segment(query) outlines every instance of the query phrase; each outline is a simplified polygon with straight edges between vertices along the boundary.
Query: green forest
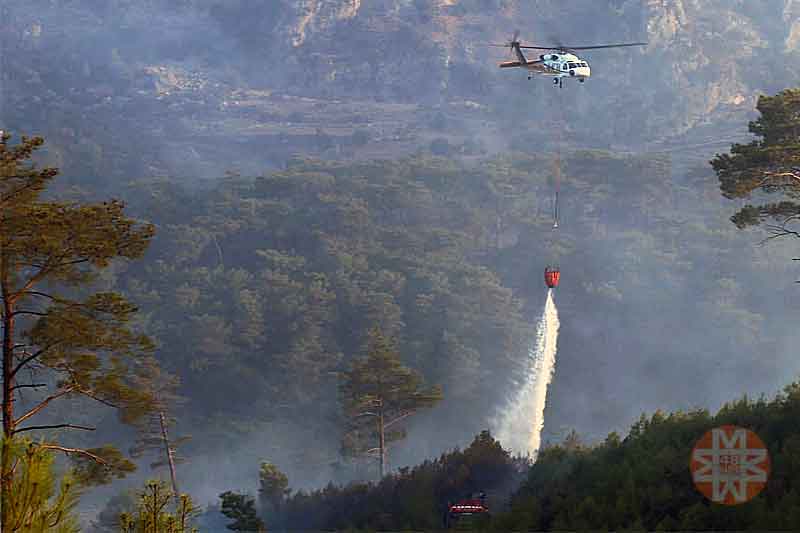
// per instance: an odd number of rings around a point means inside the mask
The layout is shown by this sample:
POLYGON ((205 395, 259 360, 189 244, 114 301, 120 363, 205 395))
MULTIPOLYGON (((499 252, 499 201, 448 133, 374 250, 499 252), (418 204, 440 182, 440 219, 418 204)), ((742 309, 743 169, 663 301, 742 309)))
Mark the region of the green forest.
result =
POLYGON ((767 318, 776 305, 753 288, 755 280, 792 276, 791 246, 752 247, 742 231, 761 224, 771 237, 795 237, 799 91, 789 91, 759 100, 760 118, 749 125, 757 138, 676 179, 669 155, 574 151, 562 155, 562 231, 552 232, 552 153, 515 153, 469 162, 425 156, 366 162, 317 161, 296 156, 281 170, 250 178, 232 175, 202 186, 147 178, 116 186, 112 199, 99 197, 90 184, 58 184, 58 169, 33 165, 44 139, 3 134, 0 144, 0 279, 3 327, 2 523, 8 531, 78 531, 77 505, 99 485, 108 486, 153 462, 150 482, 109 499, 93 525, 98 531, 183 531, 227 517, 229 529, 428 529, 440 527, 447 502, 485 490, 497 509, 482 527, 500 529, 798 527, 793 478, 798 384, 773 399, 734 401, 714 415, 701 408, 640 418, 626 436, 552 438, 535 461, 513 456, 484 429, 522 379, 532 338, 532 316, 543 296, 542 266, 559 263, 566 281, 557 296, 565 321, 559 371, 566 376, 550 392, 551 418, 578 424, 591 417, 601 426, 609 410, 635 417, 676 395, 708 404, 738 396, 712 388, 719 372, 762 374, 757 386, 794 378, 752 359, 733 358, 725 370, 704 353, 767 353, 777 346, 783 330, 767 318), (710 505, 691 487, 686 458, 693 443, 708 427, 735 423, 757 431, 771 449, 774 470, 767 490, 751 503, 730 509, 710 505), (630 354, 659 353, 629 370, 653 390, 641 403, 586 406, 570 419, 570 386, 599 368, 584 362, 595 354, 621 358, 630 354), (246 462, 255 441, 264 463, 239 464, 253 481, 232 485, 205 512, 184 490, 193 458, 219 456, 246 462), (693 352, 667 339, 677 330, 692 341, 693 352), (365 414, 379 420, 379 431, 359 420, 365 414), (693 324, 691 313, 703 313, 703 325, 693 324), (411 468, 420 457, 437 457, 411 468))
POLYGON ((265 520, 281 530, 435 530, 443 527, 447 504, 476 491, 487 491, 491 508, 497 506, 490 519, 471 525, 487 531, 523 531, 606 530, 610 531, 741 530, 796 530, 800 525, 797 479, 800 454, 800 436, 792 423, 800 412, 800 383, 794 383, 773 399, 741 399, 727 404, 713 416, 706 410, 668 413, 657 412, 636 422, 624 438, 613 432, 600 444, 584 444, 573 434, 559 444, 543 448, 533 465, 514 457, 486 432, 482 432, 464 451, 456 450, 410 469, 404 469, 375 483, 333 486, 307 493, 302 491, 286 497, 278 508, 272 507, 265 520), (707 430, 727 423, 752 429, 767 442, 773 470, 768 485, 754 501, 737 506, 714 505, 694 488, 688 464, 694 442, 707 430), (510 487, 518 487, 511 498, 507 498, 510 487))

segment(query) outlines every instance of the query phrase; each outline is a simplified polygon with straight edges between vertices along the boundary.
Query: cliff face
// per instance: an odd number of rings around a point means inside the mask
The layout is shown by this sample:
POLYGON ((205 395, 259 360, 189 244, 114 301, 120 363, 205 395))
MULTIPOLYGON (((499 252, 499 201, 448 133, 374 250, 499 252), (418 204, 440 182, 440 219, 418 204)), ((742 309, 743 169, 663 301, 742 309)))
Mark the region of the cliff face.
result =
POLYGON ((294 3, 286 22, 292 29, 294 51, 306 58, 286 66, 301 69, 292 76, 296 90, 320 91, 321 85, 336 94, 372 94, 397 99, 443 99, 459 95, 478 100, 503 101, 498 89, 508 90, 511 77, 521 90, 530 91, 523 78, 507 71, 498 73, 494 63, 503 58, 504 50, 483 48, 480 43, 504 41, 518 27, 524 41, 546 44, 558 42, 575 45, 645 39, 651 44, 642 50, 591 51, 585 54, 594 67, 594 78, 586 92, 606 101, 609 114, 576 96, 570 106, 606 116, 606 124, 625 108, 642 112, 635 121, 642 129, 627 133, 656 138, 683 133, 693 128, 719 120, 742 119, 751 110, 758 93, 778 90, 793 82, 792 67, 797 65, 800 42, 799 0, 763 3, 734 0, 615 0, 568 5, 556 0, 525 2, 509 0, 386 0, 364 4, 350 0, 307 1, 294 3), (470 88, 458 87, 466 73, 479 83, 470 88))
POLYGON ((796 51, 800 50, 800 1, 796 0, 785 0, 785 4, 783 12, 783 21, 789 28, 788 34, 785 39, 785 49, 788 51, 796 51))
POLYGON ((358 15, 361 5, 361 0, 301 0, 293 3, 295 11, 293 23, 288 26, 293 47, 301 46, 305 42, 307 33, 311 31, 325 31, 330 24, 338 21, 352 19, 358 15))
POLYGON ((777 4, 772 4, 772 10, 746 3, 727 0, 683 0, 677 1, 649 0, 646 4, 648 51, 643 60, 657 59, 660 69, 648 85, 654 81, 663 90, 673 89, 673 100, 684 100, 683 112, 669 120, 679 131, 717 119, 716 114, 723 115, 752 108, 759 91, 770 90, 786 81, 781 61, 783 42, 789 32, 789 26, 777 4))

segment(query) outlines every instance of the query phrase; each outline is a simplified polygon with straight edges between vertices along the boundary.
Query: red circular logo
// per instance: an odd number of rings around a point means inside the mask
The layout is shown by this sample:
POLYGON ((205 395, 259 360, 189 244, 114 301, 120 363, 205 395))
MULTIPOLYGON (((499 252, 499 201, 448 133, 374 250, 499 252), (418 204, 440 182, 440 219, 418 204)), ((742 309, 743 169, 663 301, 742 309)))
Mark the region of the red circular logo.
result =
POLYGON ((763 442, 753 431, 731 425, 725 425, 709 430, 697 441, 691 455, 690 468, 695 485, 700 492, 713 502, 728 505, 737 505, 751 500, 765 487, 770 471, 770 461, 767 449, 763 442))

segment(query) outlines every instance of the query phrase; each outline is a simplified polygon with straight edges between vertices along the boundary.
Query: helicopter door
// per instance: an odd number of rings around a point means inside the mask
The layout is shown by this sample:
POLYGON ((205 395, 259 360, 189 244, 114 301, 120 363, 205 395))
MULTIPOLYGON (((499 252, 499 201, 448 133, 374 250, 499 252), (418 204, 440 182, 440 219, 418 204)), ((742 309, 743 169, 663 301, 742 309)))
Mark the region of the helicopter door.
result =
POLYGON ((568 64, 569 63, 565 62, 563 63, 562 64, 562 71, 567 71, 568 69, 568 64))

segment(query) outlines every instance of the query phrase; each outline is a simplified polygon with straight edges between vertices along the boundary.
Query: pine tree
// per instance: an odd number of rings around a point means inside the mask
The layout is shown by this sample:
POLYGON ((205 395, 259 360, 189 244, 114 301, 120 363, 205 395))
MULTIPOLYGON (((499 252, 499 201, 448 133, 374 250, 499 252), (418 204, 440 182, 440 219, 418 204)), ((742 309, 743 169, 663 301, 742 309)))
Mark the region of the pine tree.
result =
POLYGON ((255 500, 251 497, 245 494, 236 493, 231 491, 227 491, 219 495, 222 501, 221 512, 230 519, 235 521, 225 527, 230 530, 237 531, 256 531, 261 532, 266 531, 264 523, 257 515, 255 507, 255 500))
POLYGON ((3 134, 0 143, 0 315, 2 326, 2 390, 3 438, 0 462, 0 524, 9 532, 15 483, 11 446, 14 437, 28 432, 44 432, 41 440, 34 441, 37 449, 64 452, 76 461, 75 479, 80 483, 102 483, 132 470, 135 466, 111 446, 91 449, 68 447, 50 438, 49 429, 94 430, 66 419, 39 424, 33 422, 62 398, 81 397, 116 408, 123 423, 135 423, 150 411, 153 399, 132 382, 142 363, 152 356, 153 342, 127 328, 137 309, 117 293, 91 291, 91 283, 102 269, 119 259, 133 259, 142 256, 153 234, 153 227, 123 216, 124 205, 116 200, 88 205, 41 200, 42 193, 58 171, 52 168, 39 169, 29 161, 44 140, 23 137, 19 145, 9 146, 10 135, 3 134), (24 398, 33 404, 22 403, 21 391, 33 391, 24 398))
POLYGON ((789 89, 772 96, 760 96, 756 105, 761 117, 749 123, 749 131, 759 138, 747 144, 733 144, 729 154, 719 154, 710 162, 720 181, 720 188, 724 196, 731 199, 748 198, 756 191, 784 196, 780 201, 755 206, 748 203, 731 220, 740 228, 759 224, 768 219, 778 220, 767 228, 774 236, 791 235, 800 237, 800 233, 789 229, 789 223, 797 220, 800 215, 800 204, 796 201, 800 193, 800 89, 789 89))
POLYGON ((262 462, 260 466, 259 477, 259 498, 261 502, 262 509, 267 510, 273 513, 279 513, 284 499, 290 494, 288 477, 273 464, 268 462, 262 462))
POLYGON ((119 518, 120 530, 124 533, 193 533, 199 531, 190 524, 199 513, 199 508, 195 506, 190 496, 183 494, 176 497, 163 480, 152 480, 147 482, 144 489, 139 494, 139 500, 137 508, 133 513, 122 513, 119 518), (170 501, 175 501, 175 509, 171 513, 170 506, 170 501))
POLYGON ((390 443, 406 437, 402 430, 390 430, 393 426, 424 408, 432 407, 443 398, 440 387, 424 388, 421 375, 403 365, 398 351, 393 342, 375 328, 369 333, 367 354, 353 362, 349 371, 344 374, 340 387, 341 402, 348 429, 343 445, 345 453, 355 455, 370 455, 378 457, 380 478, 384 476, 386 469, 387 448, 390 443))
POLYGON ((80 493, 79 488, 73 476, 68 472, 57 482, 53 469, 53 455, 29 440, 19 438, 13 440, 9 446, 11 458, 16 467, 13 471, 11 483, 14 488, 7 502, 8 519, 2 530, 11 532, 22 531, 29 533, 71 533, 81 531, 74 513, 80 493))
POLYGON ((148 452, 156 454, 161 457, 150 464, 151 468, 155 469, 168 466, 173 493, 176 499, 180 496, 177 478, 176 465, 185 462, 183 458, 177 454, 178 447, 190 439, 190 436, 170 437, 170 430, 174 428, 176 420, 172 413, 185 400, 176 393, 181 381, 176 376, 172 375, 162 369, 151 359, 142 365, 142 371, 134 378, 142 390, 146 390, 153 398, 153 407, 149 413, 139 421, 137 425, 140 433, 137 442, 130 450, 131 456, 138 457, 148 452))

